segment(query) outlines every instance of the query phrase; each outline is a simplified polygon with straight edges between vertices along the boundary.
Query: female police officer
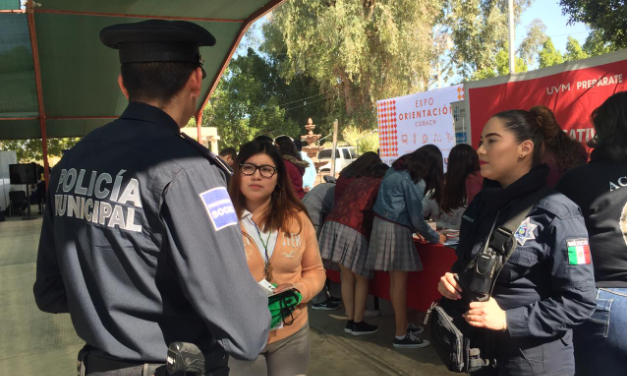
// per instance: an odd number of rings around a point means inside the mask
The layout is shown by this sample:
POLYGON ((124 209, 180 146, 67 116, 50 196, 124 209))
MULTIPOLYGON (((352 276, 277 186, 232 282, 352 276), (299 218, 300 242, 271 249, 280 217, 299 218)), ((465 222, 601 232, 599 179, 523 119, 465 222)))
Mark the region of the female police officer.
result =
POLYGON ((625 362, 627 355, 627 306, 627 187, 626 183, 627 161, 627 90, 610 96, 601 106, 594 110, 591 117, 597 134, 588 144, 593 148, 590 164, 576 168, 568 172, 559 182, 556 189, 570 198, 581 207, 590 236, 591 253, 594 264, 596 285, 598 289, 596 310, 591 318, 575 330, 576 371, 578 376, 601 375, 617 375, 624 374, 625 362))
MULTIPOLYGON (((594 312, 595 298, 593 271, 589 255, 587 233, 580 209, 570 199, 550 189, 534 206, 515 233, 517 247, 498 277, 492 296, 487 302, 472 302, 463 317, 484 336, 493 330, 495 341, 493 356, 496 360, 496 368, 483 368, 475 374, 488 375, 574 375, 574 361, 571 328, 587 319, 594 312)), ((459 259, 453 267, 453 272, 461 272, 469 262, 482 248, 496 218, 496 226, 500 226, 513 215, 512 208, 523 199, 545 187, 549 167, 540 163, 543 146, 543 115, 521 110, 511 110, 496 114, 484 126, 478 151, 482 174, 485 178, 484 188, 476 197, 463 215, 460 242, 456 252, 459 259)), ((437 288, 445 298, 453 300, 461 299, 463 292, 453 273, 445 273, 437 288)))

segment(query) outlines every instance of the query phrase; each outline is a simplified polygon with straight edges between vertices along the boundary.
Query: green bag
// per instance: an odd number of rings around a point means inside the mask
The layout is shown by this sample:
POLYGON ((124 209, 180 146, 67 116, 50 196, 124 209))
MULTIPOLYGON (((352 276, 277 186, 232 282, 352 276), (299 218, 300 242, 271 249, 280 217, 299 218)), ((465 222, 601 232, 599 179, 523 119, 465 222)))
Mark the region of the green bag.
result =
POLYGON ((292 313, 298 304, 302 301, 302 297, 301 293, 294 289, 290 289, 278 294, 274 295, 268 297, 268 307, 270 311, 272 319, 271 322, 271 328, 278 327, 282 322, 286 325, 291 325, 293 321, 292 313), (291 321, 286 319, 291 316, 292 317, 291 321))

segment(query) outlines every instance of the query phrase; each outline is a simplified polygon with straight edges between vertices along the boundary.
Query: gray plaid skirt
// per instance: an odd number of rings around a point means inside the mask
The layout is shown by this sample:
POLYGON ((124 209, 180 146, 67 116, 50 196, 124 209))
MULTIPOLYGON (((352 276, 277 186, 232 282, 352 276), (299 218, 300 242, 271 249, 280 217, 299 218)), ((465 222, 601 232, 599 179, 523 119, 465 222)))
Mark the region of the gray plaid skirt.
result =
MULTIPOLYGON (((333 221, 326 221, 320 234, 320 245, 321 257, 326 261, 324 266, 330 266, 329 263, 336 264, 340 264, 361 276, 368 278, 374 278, 374 270, 366 268, 366 261, 368 254, 368 241, 361 233, 350 227, 333 221)), ((337 267, 330 267, 330 269, 337 269, 337 267)))
POLYGON ((374 270, 387 271, 404 271, 408 272, 417 271, 422 271, 422 264, 416 249, 411 230, 407 227, 395 223, 375 216, 373 223, 372 234, 366 263, 367 267, 374 270))

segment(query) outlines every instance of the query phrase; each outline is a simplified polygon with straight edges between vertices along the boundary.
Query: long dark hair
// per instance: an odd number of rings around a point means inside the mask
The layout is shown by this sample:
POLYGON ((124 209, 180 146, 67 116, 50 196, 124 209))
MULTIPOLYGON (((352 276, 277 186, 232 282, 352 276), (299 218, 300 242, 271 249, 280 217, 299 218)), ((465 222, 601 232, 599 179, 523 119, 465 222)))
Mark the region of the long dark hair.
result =
POLYGON ((357 177, 361 176, 364 172, 375 164, 382 162, 378 154, 373 152, 366 152, 359 157, 340 172, 340 177, 346 178, 350 178, 357 177))
POLYGON ((615 163, 621 163, 627 160, 627 91, 623 91, 610 96, 603 104, 593 111, 591 118, 596 130, 596 136, 587 144, 594 149, 591 154, 591 160, 606 160, 615 163))
POLYGON ((470 145, 464 144, 459 144, 451 149, 448 159, 448 169, 445 178, 442 197, 440 207, 443 211, 449 213, 453 210, 462 207, 466 205, 467 198, 465 181, 468 176, 474 172, 480 170, 479 160, 476 151, 470 145))
POLYGON ((371 166, 362 172, 361 177, 366 177, 377 178, 382 179, 388 171, 389 167, 388 165, 382 162, 380 162, 371 166))
POLYGON ((579 142, 574 140, 564 133, 562 129, 557 122, 554 114, 547 106, 533 106, 529 112, 536 117, 536 121, 540 123, 543 131, 545 152, 550 153, 555 159, 560 173, 563 173, 576 166, 585 164, 587 161, 587 153, 583 145, 579 142))
POLYGON ((262 228, 264 232, 273 231, 282 228, 287 232, 290 223, 293 219, 298 224, 300 229, 302 229, 302 223, 299 217, 299 212, 303 212, 307 215, 307 210, 295 195, 284 164, 281 154, 275 146, 262 141, 252 141, 240 147, 241 148, 234 165, 234 173, 231 179, 229 187, 229 193, 237 214, 239 219, 241 219, 245 206, 246 199, 243 195, 240 189, 241 181, 240 165, 253 156, 259 154, 266 154, 271 158, 277 170, 277 185, 271 196, 271 202, 266 212, 261 217, 262 228))
POLYGON ((276 137, 275 142, 279 146, 279 150, 283 156, 288 155, 293 157, 302 162, 302 158, 296 147, 294 143, 289 137, 285 136, 281 136, 277 138, 276 137))
POLYGON ((441 201, 443 174, 443 163, 442 154, 440 150, 437 146, 429 144, 401 157, 394 162, 392 166, 395 170, 407 170, 409 173, 414 183, 418 183, 421 179, 426 182, 425 193, 433 190, 433 198, 439 205, 441 201))

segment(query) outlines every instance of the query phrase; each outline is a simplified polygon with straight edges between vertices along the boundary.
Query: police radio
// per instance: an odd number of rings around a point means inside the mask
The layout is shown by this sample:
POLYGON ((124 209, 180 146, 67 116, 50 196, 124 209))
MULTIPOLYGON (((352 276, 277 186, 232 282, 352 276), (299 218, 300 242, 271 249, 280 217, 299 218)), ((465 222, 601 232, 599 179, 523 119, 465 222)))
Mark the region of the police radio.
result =
POLYGON ((517 241, 518 229, 538 201, 550 193, 549 187, 543 187, 532 194, 522 199, 514 207, 505 223, 497 227, 500 210, 496 214, 492 226, 482 250, 476 254, 463 271, 457 275, 457 280, 462 288, 462 301, 466 306, 471 302, 478 302, 488 301, 493 291, 499 274, 517 247, 517 241))
POLYGON ((485 244, 482 250, 476 254, 466 267, 464 271, 456 276, 457 281, 462 287, 462 301, 466 306, 471 302, 480 302, 487 301, 490 297, 498 275, 503 266, 507 261, 516 247, 515 239, 513 243, 513 231, 508 229, 507 223, 503 226, 496 228, 496 225, 499 213, 497 212, 489 234, 485 244))
POLYGON ((169 345, 166 362, 166 368, 169 374, 173 374, 177 373, 180 375, 192 374, 191 375, 205 375, 205 357, 203 353, 195 344, 184 342, 174 342, 169 345))

